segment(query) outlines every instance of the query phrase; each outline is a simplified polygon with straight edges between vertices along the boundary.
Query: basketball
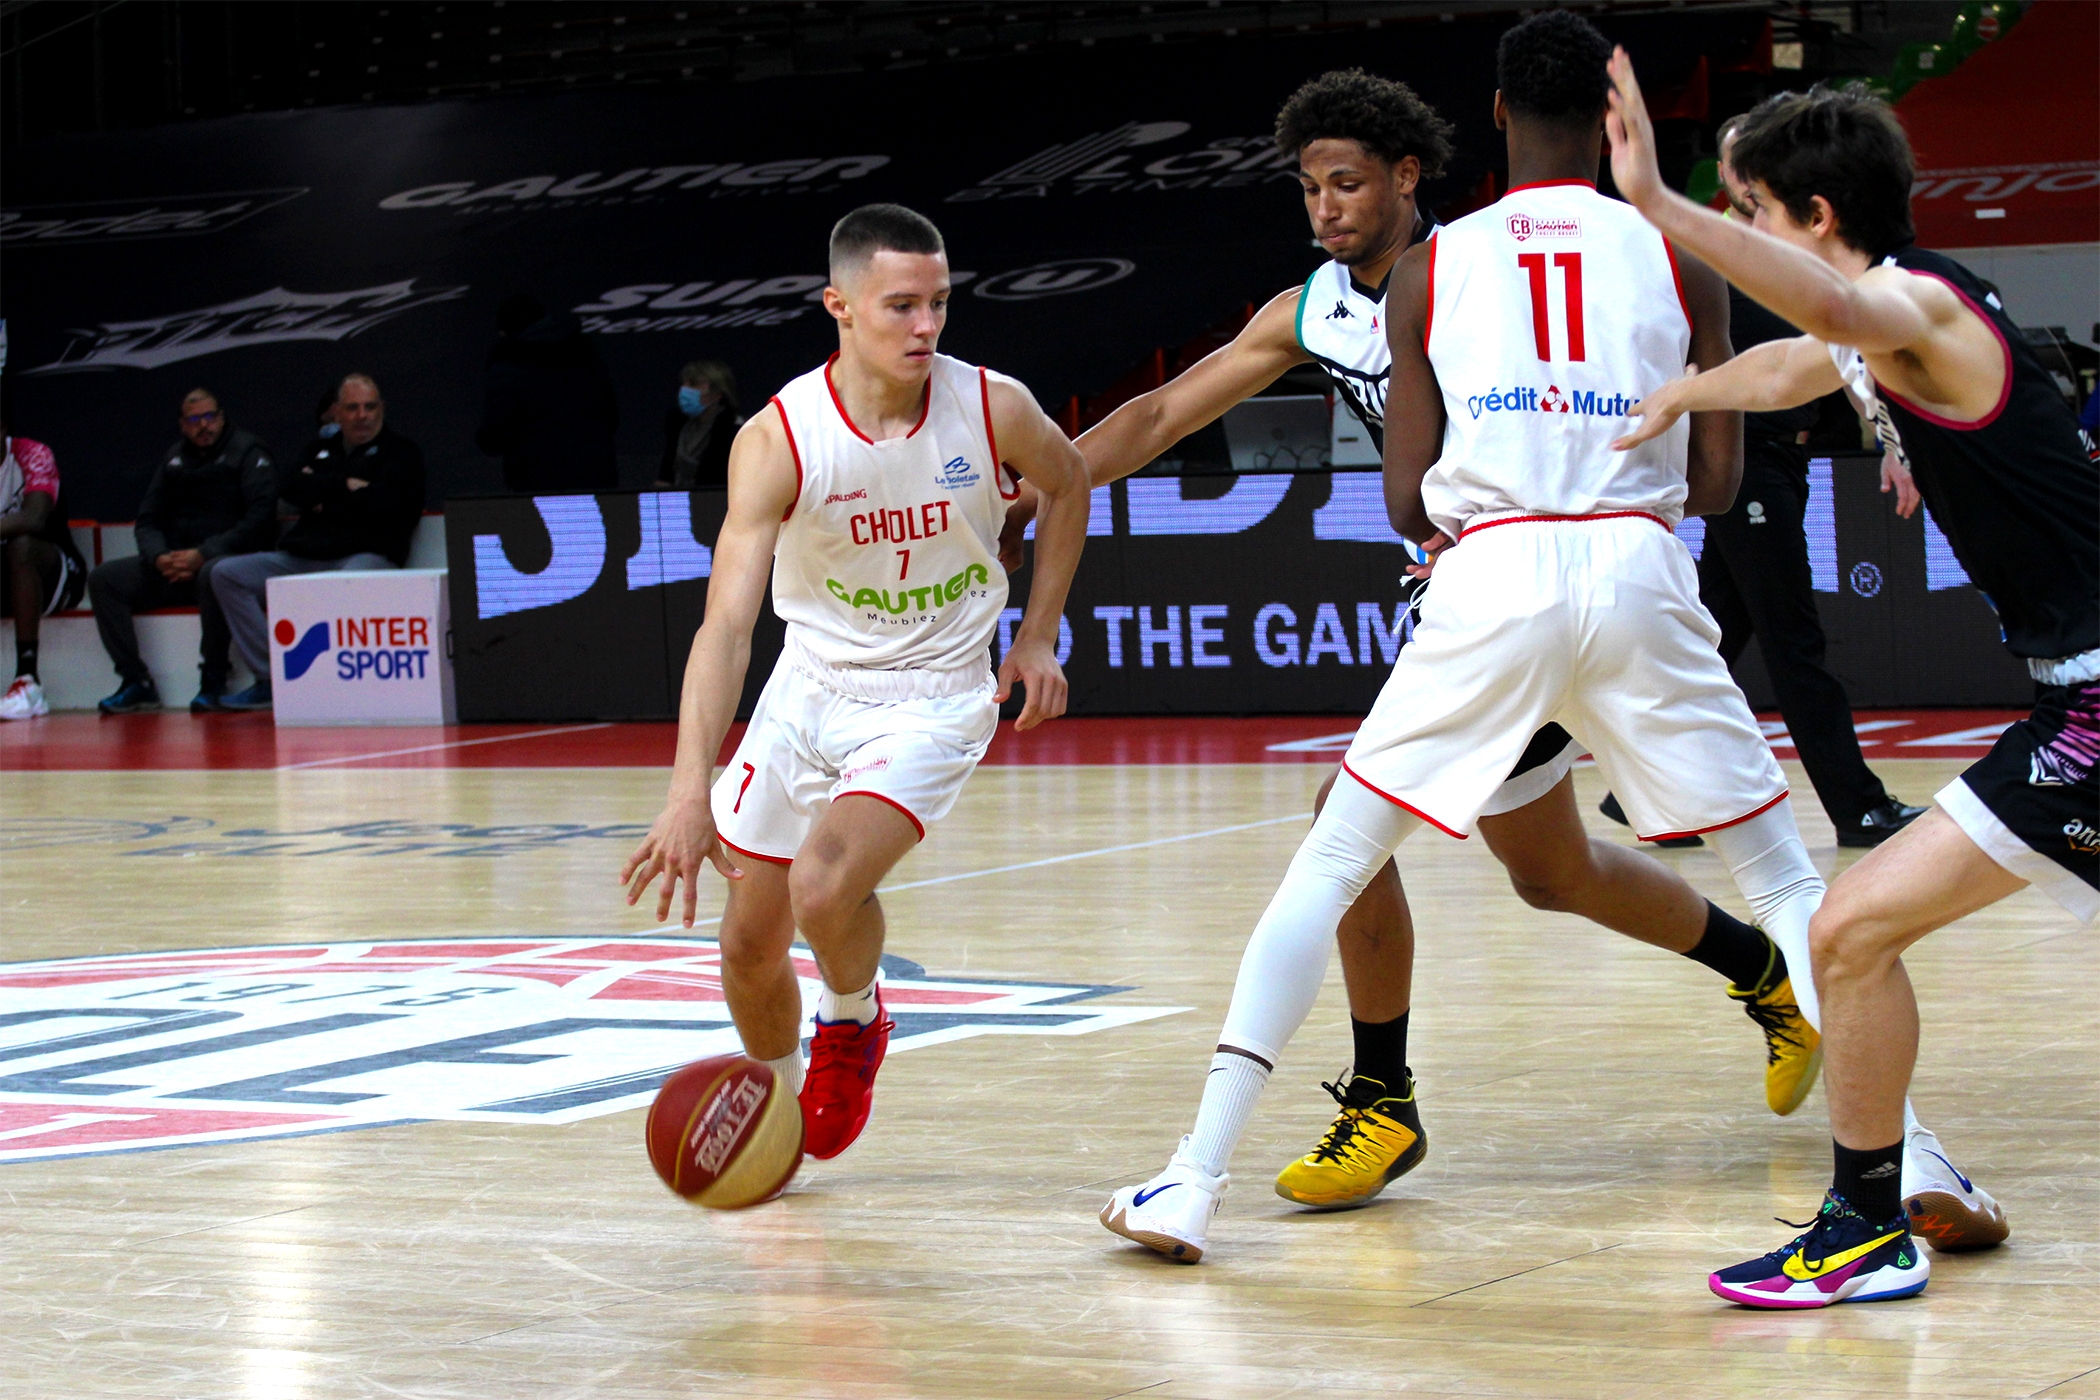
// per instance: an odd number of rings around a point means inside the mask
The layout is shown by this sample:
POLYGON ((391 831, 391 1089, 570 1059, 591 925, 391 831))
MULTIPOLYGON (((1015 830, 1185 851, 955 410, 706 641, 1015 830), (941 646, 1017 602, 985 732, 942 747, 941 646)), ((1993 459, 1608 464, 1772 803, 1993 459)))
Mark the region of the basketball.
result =
POLYGON ((672 1192, 709 1209, 736 1210, 760 1204, 777 1196, 797 1172, 803 1155, 803 1118, 797 1098, 783 1092, 771 1069, 737 1053, 704 1059, 673 1072, 663 1083, 646 1117, 645 1136, 651 1164, 672 1192))

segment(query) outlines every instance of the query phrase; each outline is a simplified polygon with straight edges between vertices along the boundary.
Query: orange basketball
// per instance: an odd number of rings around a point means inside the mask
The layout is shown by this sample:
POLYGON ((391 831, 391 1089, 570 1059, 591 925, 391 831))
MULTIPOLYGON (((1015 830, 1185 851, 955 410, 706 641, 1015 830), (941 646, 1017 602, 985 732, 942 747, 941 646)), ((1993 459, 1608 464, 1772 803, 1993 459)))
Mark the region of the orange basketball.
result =
POLYGON ((802 1159, 804 1127, 799 1101, 783 1091, 771 1069, 741 1054, 717 1056, 685 1066, 666 1077, 644 1123, 647 1147, 654 1170, 676 1194, 706 1208, 732 1210, 760 1204, 777 1196, 797 1172, 802 1159))

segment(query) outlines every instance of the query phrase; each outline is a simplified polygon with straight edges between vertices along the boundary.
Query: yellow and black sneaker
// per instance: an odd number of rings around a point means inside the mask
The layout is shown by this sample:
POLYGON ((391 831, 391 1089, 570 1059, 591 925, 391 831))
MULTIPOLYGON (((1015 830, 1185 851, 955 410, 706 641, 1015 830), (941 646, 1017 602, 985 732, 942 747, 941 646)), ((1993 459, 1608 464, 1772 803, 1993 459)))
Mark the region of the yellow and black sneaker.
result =
POLYGON ((1821 1059, 1820 1036, 1800 1012, 1775 944, 1772 967, 1758 987, 1730 986, 1726 995, 1742 1004, 1746 1013, 1763 1031, 1767 1050, 1765 1083, 1768 1105, 1776 1115, 1785 1116, 1795 1111, 1811 1092, 1819 1073, 1821 1059))
POLYGON ((1355 1075, 1344 1084, 1322 1083, 1341 1108, 1315 1150, 1284 1168, 1276 1180, 1276 1193, 1286 1199, 1321 1209, 1343 1209, 1367 1204, 1394 1180, 1413 1169, 1426 1157, 1427 1142, 1415 1098, 1415 1085, 1410 1072, 1401 1095, 1392 1095, 1383 1081, 1355 1075))

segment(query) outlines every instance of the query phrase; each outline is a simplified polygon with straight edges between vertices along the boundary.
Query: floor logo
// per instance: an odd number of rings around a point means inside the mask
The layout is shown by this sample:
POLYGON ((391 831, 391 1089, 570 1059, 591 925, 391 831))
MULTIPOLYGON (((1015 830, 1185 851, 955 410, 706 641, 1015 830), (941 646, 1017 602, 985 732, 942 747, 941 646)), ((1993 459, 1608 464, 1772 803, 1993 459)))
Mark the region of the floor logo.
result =
MULTIPOLYGON (((740 1048, 721 991, 719 950, 712 939, 645 934, 636 936, 440 940, 232 948, 0 964, 0 1162, 268 1138, 430 1120, 558 1124, 645 1106, 666 1074, 684 1062, 740 1048)), ((1171 1014, 1184 1008, 1081 1004, 1128 988, 1104 985, 940 980, 904 959, 885 958, 885 1003, 897 1025, 891 1050, 908 1050, 984 1034, 1078 1035, 1171 1014)), ((794 954, 807 1008, 815 1003, 815 965, 801 948, 794 954)))

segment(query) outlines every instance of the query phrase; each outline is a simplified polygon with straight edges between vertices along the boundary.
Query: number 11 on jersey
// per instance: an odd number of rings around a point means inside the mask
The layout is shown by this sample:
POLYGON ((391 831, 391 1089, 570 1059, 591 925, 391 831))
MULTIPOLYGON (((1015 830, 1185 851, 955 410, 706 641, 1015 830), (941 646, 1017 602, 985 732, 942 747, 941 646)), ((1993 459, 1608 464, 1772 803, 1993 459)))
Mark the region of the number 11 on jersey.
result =
MULTIPOLYGON (((1582 277, 1582 255, 1579 251, 1552 254, 1552 264, 1562 272, 1569 361, 1585 361, 1582 277)), ((1549 325, 1547 253, 1520 253, 1516 259, 1529 277, 1535 344, 1539 360, 1552 360, 1549 325)))

